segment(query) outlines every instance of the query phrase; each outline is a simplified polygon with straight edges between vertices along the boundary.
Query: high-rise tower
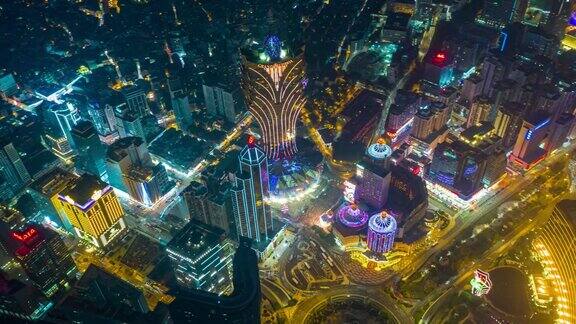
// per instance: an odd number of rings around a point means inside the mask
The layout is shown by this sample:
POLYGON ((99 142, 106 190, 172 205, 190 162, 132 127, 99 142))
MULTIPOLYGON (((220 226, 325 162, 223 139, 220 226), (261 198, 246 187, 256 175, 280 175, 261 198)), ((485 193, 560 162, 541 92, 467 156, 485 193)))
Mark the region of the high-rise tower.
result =
POLYGON ((242 86, 248 108, 257 121, 261 128, 264 148, 270 158, 275 158, 292 155, 297 151, 295 139, 296 131, 296 125, 299 114, 305 102, 303 91, 306 83, 305 74, 305 68, 302 51, 291 52, 283 47, 280 39, 276 36, 271 36, 266 39, 264 46, 256 48, 251 47, 242 51, 242 86))
POLYGON ((232 189, 232 206, 237 228, 238 235, 251 238, 258 242, 271 239, 273 235, 273 223, 270 208, 267 201, 269 193, 268 167, 266 154, 258 147, 254 143, 251 137, 248 145, 244 147, 239 156, 240 171, 235 180, 235 185, 232 189))

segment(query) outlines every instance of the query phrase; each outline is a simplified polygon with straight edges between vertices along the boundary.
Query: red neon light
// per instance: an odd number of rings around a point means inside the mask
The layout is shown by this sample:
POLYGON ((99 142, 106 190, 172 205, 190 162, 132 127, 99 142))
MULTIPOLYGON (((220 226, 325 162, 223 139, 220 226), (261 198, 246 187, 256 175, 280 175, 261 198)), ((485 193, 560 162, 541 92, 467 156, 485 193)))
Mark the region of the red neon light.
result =
POLYGON ((12 236, 18 240, 26 243, 37 236, 37 230, 34 228, 29 228, 23 232, 12 232, 12 236))
POLYGON ((436 63, 444 63, 446 61, 447 57, 445 52, 438 52, 434 55, 433 60, 436 63))
POLYGON ((421 170, 420 166, 413 166, 411 170, 414 175, 419 175, 421 171, 421 170))
POLYGON ((253 148, 255 146, 256 142, 256 140, 254 136, 250 135, 247 140, 247 145, 251 148, 253 148))

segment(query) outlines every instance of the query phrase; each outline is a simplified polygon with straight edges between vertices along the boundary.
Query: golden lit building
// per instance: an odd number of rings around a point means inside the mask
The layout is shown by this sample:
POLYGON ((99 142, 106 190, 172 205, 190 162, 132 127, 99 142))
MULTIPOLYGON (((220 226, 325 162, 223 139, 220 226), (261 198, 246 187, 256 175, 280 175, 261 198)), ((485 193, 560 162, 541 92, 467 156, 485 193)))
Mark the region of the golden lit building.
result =
POLYGON ((107 245, 127 228, 123 219, 124 212, 111 186, 101 181, 95 176, 88 174, 84 174, 74 183, 59 193, 58 197, 60 205, 59 208, 67 217, 74 229, 75 234, 84 239, 99 247, 103 247, 107 245))
POLYGON ((544 270, 544 276, 552 286, 551 294, 554 298, 557 315, 556 323, 576 323, 576 246, 575 242, 576 238, 576 200, 564 200, 557 204, 550 219, 541 229, 538 236, 533 243, 535 251, 543 266, 544 270))
POLYGON ((262 45, 249 47, 242 50, 242 87, 249 110, 260 126, 262 135, 263 147, 269 157, 274 158, 293 155, 297 152, 296 143, 296 126, 302 108, 305 102, 304 89, 307 82, 305 75, 305 66, 302 49, 291 51, 283 47, 283 44, 277 36, 269 36, 262 45))

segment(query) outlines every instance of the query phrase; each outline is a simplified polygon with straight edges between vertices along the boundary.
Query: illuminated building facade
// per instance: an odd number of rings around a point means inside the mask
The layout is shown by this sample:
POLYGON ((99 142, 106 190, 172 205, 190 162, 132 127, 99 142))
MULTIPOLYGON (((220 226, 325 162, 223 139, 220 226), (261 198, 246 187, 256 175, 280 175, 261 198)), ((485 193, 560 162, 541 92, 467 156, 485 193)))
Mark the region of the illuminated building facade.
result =
POLYGON ((425 60, 424 79, 429 82, 441 88, 448 86, 453 80, 453 59, 447 52, 441 51, 433 51, 425 60))
POLYGON ((169 191, 172 183, 169 180, 166 170, 162 164, 154 164, 148 151, 146 143, 139 137, 126 137, 118 140, 109 146, 106 159, 108 182, 115 188, 127 193, 135 201, 146 206, 154 205, 161 197, 169 191))
POLYGON ((77 236, 86 240, 98 247, 104 247, 125 231, 126 225, 123 218, 124 212, 120 204, 118 199, 111 186, 101 181, 95 176, 88 174, 84 174, 73 184, 58 194, 60 204, 59 208, 63 211, 74 228, 75 232, 77 236))
POLYGON ((62 239, 58 234, 51 230, 38 225, 28 225, 22 229, 12 229, 3 223, 0 226, 0 239, 3 247, 22 267, 27 275, 34 284, 39 289, 47 296, 51 296, 67 283, 75 274, 75 265, 67 248, 62 239))
MULTIPOLYGON (((72 148, 74 148, 74 143, 71 134, 72 127, 76 125, 81 119, 77 108, 71 103, 67 102, 67 103, 51 106, 51 111, 54 115, 55 125, 59 130, 59 135, 63 135, 67 140, 72 148)), ((58 134, 58 131, 55 132, 58 134)))
POLYGON ((461 198, 466 200, 470 198, 482 188, 482 180, 486 169, 487 159, 486 154, 465 143, 460 140, 453 140, 444 142, 438 145, 435 150, 429 172, 429 179, 453 192, 461 198))
POLYGON ((447 131, 447 123, 450 118, 451 112, 450 108, 443 103, 439 102, 432 102, 432 103, 420 106, 416 114, 411 131, 413 137, 419 140, 431 143, 437 137, 447 131))
POLYGON ((230 292, 232 287, 232 258, 234 251, 234 247, 232 243, 225 235, 223 230, 204 224, 195 220, 191 220, 185 227, 181 229, 171 241, 167 244, 167 252, 171 262, 179 285, 192 289, 198 289, 219 294, 226 294, 230 292))
POLYGON ((390 184, 391 174, 384 166, 367 162, 362 162, 357 164, 356 175, 356 179, 355 200, 366 204, 376 210, 383 208, 386 203, 388 196, 388 192, 390 184))
POLYGON ((282 42, 275 36, 271 36, 265 40, 265 49, 250 51, 244 49, 242 59, 242 87, 249 110, 260 125, 264 149, 269 157, 275 159, 282 156, 290 156, 295 154, 297 150, 295 139, 296 135, 296 126, 300 112, 305 102, 303 90, 305 86, 305 66, 302 52, 291 53, 286 49, 282 48, 282 42))
POLYGON ((238 235, 251 238, 256 242, 267 241, 273 238, 273 222, 270 207, 267 202, 269 198, 269 189, 268 160, 265 152, 254 144, 254 137, 249 137, 249 144, 242 149, 239 156, 240 171, 235 178, 235 184, 231 190, 232 198, 232 207, 238 235))
POLYGON ((498 29, 502 29, 514 19, 520 19, 518 11, 518 6, 524 1, 510 0, 493 0, 484 2, 484 7, 481 13, 475 19, 476 23, 488 27, 498 29))
POLYGON ((505 148, 511 148, 514 144, 523 121, 523 117, 525 109, 525 106, 517 102, 506 102, 499 106, 496 113, 496 117, 494 122, 495 134, 502 138, 502 143, 505 148))
POLYGON ((370 217, 368 222, 367 245, 372 252, 380 254, 388 252, 392 249, 397 230, 397 223, 394 217, 383 211, 370 217))
POLYGON ((122 93, 129 110, 137 117, 142 117, 150 113, 150 109, 148 105, 145 88, 143 81, 139 80, 136 84, 122 89, 122 93))
POLYGON ((557 204, 551 216, 544 226, 542 226, 533 243, 536 254, 539 258, 544 269, 545 276, 551 284, 558 313, 557 323, 574 323, 576 318, 576 246, 573 241, 576 236, 576 202, 573 200, 564 200, 557 204))
POLYGON ((529 168, 538 162, 546 156, 547 152, 544 148, 545 143, 552 121, 550 116, 544 113, 538 112, 524 119, 510 157, 510 160, 514 163, 525 169, 529 168))

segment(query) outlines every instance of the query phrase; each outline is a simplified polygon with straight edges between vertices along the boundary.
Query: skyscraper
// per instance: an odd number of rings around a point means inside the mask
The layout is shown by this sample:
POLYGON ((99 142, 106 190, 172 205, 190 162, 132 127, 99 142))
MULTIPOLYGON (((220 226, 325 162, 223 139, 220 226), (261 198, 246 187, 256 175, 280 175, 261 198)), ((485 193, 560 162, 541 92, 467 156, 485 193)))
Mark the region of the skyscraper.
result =
POLYGON ((122 93, 129 110, 134 113, 138 117, 142 117, 150 113, 150 109, 148 105, 145 89, 145 85, 142 80, 138 80, 136 84, 123 89, 122 93))
POLYGON ((231 291, 232 275, 232 257, 234 250, 233 244, 225 235, 224 231, 195 220, 191 220, 186 226, 180 230, 168 244, 166 250, 172 264, 179 285, 189 288, 202 290, 220 294, 226 293, 231 291))
POLYGON ((111 186, 101 181, 95 176, 88 174, 84 174, 73 184, 57 195, 60 203, 59 208, 63 211, 74 228, 75 232, 77 236, 86 240, 98 247, 104 247, 125 231, 126 226, 123 218, 124 212, 111 186))
POLYGON ((91 122, 87 121, 81 121, 71 129, 71 135, 78 153, 76 157, 76 167, 84 172, 88 172, 101 178, 105 175, 106 171, 104 158, 105 160, 106 151, 104 146, 101 142, 95 128, 91 122))
POLYGON ((243 236, 254 239, 257 242, 268 240, 273 237, 273 222, 270 207, 267 202, 269 193, 268 167, 266 153, 253 143, 253 138, 251 138, 248 145, 243 148, 239 156, 240 169, 239 173, 235 178, 235 183, 232 189, 232 205, 237 228, 238 236, 243 236))
POLYGON ((72 127, 76 125, 81 119, 77 108, 71 103, 67 102, 62 104, 54 105, 51 107, 51 111, 54 115, 53 120, 55 121, 54 126, 57 126, 60 132, 60 135, 64 135, 72 148, 74 148, 73 138, 72 140, 71 133, 72 127))
POLYGON ((191 109, 188 97, 185 92, 180 79, 176 77, 168 78, 168 85, 170 94, 171 104, 172 109, 179 129, 187 133, 189 127, 193 124, 193 118, 191 109))
POLYGON ((193 118, 189 101, 188 96, 183 93, 179 93, 171 98, 172 107, 177 124, 180 130, 185 131, 183 132, 188 132, 188 128, 193 125, 193 118))
POLYGON ((552 123, 551 117, 547 114, 542 112, 537 112, 525 118, 518 134, 517 139, 509 159, 525 169, 529 168, 546 156, 547 152, 543 146, 552 123))
POLYGON ((58 194, 67 188, 71 186, 77 181, 78 177, 74 174, 60 168, 56 168, 33 182, 30 186, 30 193, 41 211, 52 221, 58 224, 70 233, 74 233, 74 229, 70 223, 66 214, 60 207, 61 206, 58 194))
POLYGON ((0 238, 3 248, 18 261, 31 281, 48 296, 54 294, 59 288, 67 283, 75 274, 75 265, 67 248, 62 239, 58 234, 51 230, 37 225, 29 225, 22 230, 12 229, 3 223, 0 223, 0 238))
POLYGON ((425 60, 424 79, 429 82, 443 88, 447 86, 452 82, 454 65, 453 61, 453 57, 444 51, 431 51, 431 54, 427 56, 425 60))
POLYGON ((31 178, 21 159, 19 154, 11 142, 8 142, 7 139, 3 139, 0 145, 0 171, 4 177, 9 183, 13 190, 18 190, 28 182, 31 178))
POLYGON ((276 36, 269 36, 265 42, 265 48, 245 49, 242 54, 242 86, 248 107, 260 126, 262 134, 264 149, 269 157, 276 158, 283 156, 291 156, 297 151, 295 138, 296 134, 296 125, 300 111, 305 103, 304 90, 305 82, 305 68, 302 52, 290 52, 282 46, 280 39, 276 36))
POLYGON ((381 165, 368 162, 362 162, 357 164, 356 175, 356 179, 357 183, 355 193, 355 200, 366 204, 375 210, 381 210, 384 206, 388 198, 388 193, 391 179, 391 175, 388 169, 381 165))
POLYGON ((142 117, 137 113, 132 110, 126 105, 123 105, 116 107, 114 112, 116 125, 120 138, 123 138, 133 136, 142 138, 144 140, 146 139, 144 129, 142 123, 142 117))
POLYGON ((210 115, 215 116, 219 115, 225 117, 229 122, 234 122, 236 117, 236 105, 234 96, 232 92, 226 90, 223 85, 214 85, 216 86, 203 85, 203 92, 205 105, 207 110, 210 115))
POLYGON ((129 194, 133 199, 147 206, 150 206, 157 202, 170 188, 170 183, 164 166, 160 164, 154 164, 148 151, 146 143, 139 137, 126 137, 118 140, 108 147, 106 166, 108 178, 108 182, 114 187, 129 194))
POLYGON ((206 224, 210 224, 209 214, 208 209, 207 203, 208 189, 202 184, 198 182, 194 181, 184 190, 182 194, 188 210, 190 218, 206 224))

